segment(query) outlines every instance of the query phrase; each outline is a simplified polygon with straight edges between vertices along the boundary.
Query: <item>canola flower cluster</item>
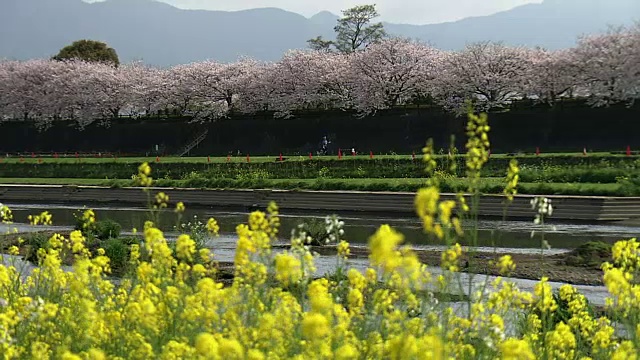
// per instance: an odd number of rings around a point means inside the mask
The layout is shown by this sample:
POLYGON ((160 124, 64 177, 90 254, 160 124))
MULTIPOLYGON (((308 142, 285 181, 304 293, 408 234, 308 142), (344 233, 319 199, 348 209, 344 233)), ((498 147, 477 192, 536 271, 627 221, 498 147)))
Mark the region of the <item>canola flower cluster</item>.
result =
MULTIPOLYGON (((0 268, 0 359, 338 359, 636 359, 640 348, 640 286, 636 279, 640 266, 640 246, 635 239, 616 243, 611 262, 603 264, 604 282, 610 293, 606 306, 609 317, 595 316, 585 297, 570 285, 563 285, 556 294, 545 277, 529 292, 520 290, 515 283, 502 277, 465 284, 460 272, 465 249, 458 243, 466 234, 461 222, 471 210, 462 193, 453 200, 442 200, 436 183, 430 183, 416 194, 415 208, 426 233, 448 245, 442 256, 442 269, 435 271, 424 265, 399 232, 385 224, 369 239, 369 266, 361 271, 349 267, 350 246, 338 228, 335 241, 338 268, 333 276, 316 277, 315 256, 306 237, 293 235, 287 251, 276 251, 272 246, 280 231, 279 208, 273 203, 264 211, 251 212, 247 223, 238 225, 233 282, 225 285, 217 279, 213 252, 201 247, 186 233, 170 243, 156 223, 145 222, 142 242, 131 246, 129 260, 131 270, 119 279, 110 278, 110 261, 103 248, 91 253, 81 231, 73 231, 68 237, 53 235, 46 246, 38 250, 38 267, 27 275, 15 264, 18 247, 11 247, 0 268), (73 259, 73 271, 63 271, 63 259, 73 259), (453 300, 438 295, 460 296, 461 300, 453 300)), ((488 154, 487 126, 485 117, 474 117, 472 121, 468 163, 470 177, 476 177, 488 154)), ((515 194, 517 183, 517 164, 512 164, 508 174, 506 196, 515 194)), ((151 167, 143 163, 137 177, 150 195, 151 167)), ((501 273, 508 274, 517 266, 508 255, 494 263, 501 273)), ((168 207, 169 199, 164 193, 149 199, 154 212, 168 207)), ((30 218, 34 225, 52 223, 52 217, 47 212, 30 218)), ((86 209, 81 218, 87 228, 95 222, 95 212, 86 209)), ((212 235, 219 231, 218 222, 211 218, 205 226, 212 235)), ((3 223, 12 221, 10 209, 0 206, 3 223)), ((178 203, 174 211, 179 214, 185 211, 184 203, 178 203)), ((434 165, 428 158, 427 167, 434 165)))
MULTIPOLYGON (((570 285, 564 285, 555 297, 546 279, 542 280, 531 293, 520 291, 512 282, 499 278, 487 285, 487 290, 470 293, 468 313, 461 312, 449 303, 438 301, 434 294, 453 290, 450 282, 458 270, 456 262, 464 250, 456 244, 442 254, 448 275, 434 276, 410 248, 403 246, 403 236, 389 226, 383 226, 370 238, 370 267, 363 271, 345 268, 345 277, 314 279, 314 257, 299 239, 294 239, 288 251, 277 253, 270 247, 279 226, 277 206, 271 205, 268 213, 252 212, 248 224, 238 225, 238 248, 236 258, 236 277, 231 285, 225 286, 215 279, 215 269, 210 262, 198 263, 195 258, 210 260, 213 256, 208 249, 197 250, 194 241, 187 235, 179 236, 173 249, 162 232, 149 221, 144 227, 144 243, 132 246, 130 261, 136 269, 116 283, 108 278, 109 260, 102 249, 91 255, 79 230, 67 237, 52 235, 47 247, 39 250, 39 267, 26 277, 13 265, 0 266, 0 353, 3 359, 329 359, 537 359, 631 359, 637 351, 639 290, 632 280, 640 255, 635 240, 617 243, 613 263, 605 265, 605 282, 612 296, 607 306, 629 322, 629 340, 621 340, 615 335, 611 320, 604 317, 594 318, 583 295, 570 285), (525 317, 521 332, 506 329, 515 314, 525 317), (61 269, 62 258, 74 257, 73 271, 66 272, 61 269), (556 313, 562 302, 568 315, 561 321, 556 313)), ((348 258, 348 243, 342 239, 338 245, 340 258, 348 258)), ((500 266, 511 267, 510 259, 505 259, 500 266)))

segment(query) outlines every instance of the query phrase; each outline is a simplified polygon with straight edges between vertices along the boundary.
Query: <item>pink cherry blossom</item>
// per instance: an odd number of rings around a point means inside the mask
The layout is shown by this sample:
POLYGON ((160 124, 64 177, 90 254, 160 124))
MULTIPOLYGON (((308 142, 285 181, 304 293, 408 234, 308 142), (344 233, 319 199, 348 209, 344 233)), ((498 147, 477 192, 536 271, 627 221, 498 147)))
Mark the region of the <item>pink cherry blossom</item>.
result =
POLYGON ((165 112, 189 117, 196 121, 210 121, 236 114, 249 114, 266 111, 278 116, 294 116, 300 111, 333 109, 350 110, 364 115, 425 99, 434 100, 449 111, 465 111, 468 100, 478 110, 499 109, 526 98, 552 104, 567 97, 582 98, 597 106, 619 103, 633 104, 640 96, 640 23, 632 27, 612 29, 606 33, 583 37, 574 48, 553 51, 515 47, 489 42, 471 44, 461 51, 442 51, 407 39, 389 38, 372 44, 362 51, 346 54, 318 51, 289 51, 278 62, 268 63, 243 58, 231 63, 204 61, 162 69, 146 66, 140 62, 115 66, 79 61, 58 61, 39 59, 24 61, 0 61, 0 121, 26 121, 44 129, 55 121, 72 120, 80 129, 96 121, 108 126, 110 119, 120 116, 142 116, 165 112))
POLYGON ((551 51, 544 49, 535 49, 528 52, 530 64, 526 89, 527 96, 535 98, 543 102, 551 104, 555 103, 558 99, 563 98, 571 97, 579 83, 578 74, 576 67, 572 60, 572 51, 569 49, 551 51))
POLYGON ((432 92, 438 69, 441 65, 441 52, 432 48, 403 38, 392 38, 371 45, 364 51, 356 53, 351 56, 349 77, 356 109, 366 113, 381 109, 389 108, 406 103, 423 94, 428 94, 432 92))
POLYGON ((487 42, 469 44, 463 51, 446 54, 444 69, 438 82, 441 87, 441 101, 450 101, 448 97, 453 97, 470 100, 483 110, 488 110, 507 106, 514 101, 522 98, 528 71, 527 50, 519 47, 508 47, 499 43, 487 42))
POLYGON ((630 29, 618 28, 609 30, 606 34, 593 35, 581 38, 577 46, 573 51, 573 62, 577 69, 578 76, 580 80, 584 94, 595 106, 607 105, 618 102, 633 102, 640 94, 639 73, 640 49, 640 25, 630 29))

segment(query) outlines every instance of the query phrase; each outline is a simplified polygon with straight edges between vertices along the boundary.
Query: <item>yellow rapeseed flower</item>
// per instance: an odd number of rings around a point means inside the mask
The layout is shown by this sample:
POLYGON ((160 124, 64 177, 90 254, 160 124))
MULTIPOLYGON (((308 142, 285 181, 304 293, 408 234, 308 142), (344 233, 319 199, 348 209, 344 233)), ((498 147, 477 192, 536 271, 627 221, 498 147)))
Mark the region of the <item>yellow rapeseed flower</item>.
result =
POLYGON ((302 277, 302 265, 300 260, 294 256, 290 254, 286 253, 282 253, 275 256, 275 261, 276 279, 285 285, 298 282, 302 277))
POLYGON ((535 358, 530 346, 526 341, 518 339, 510 338, 503 341, 505 342, 500 343, 499 348, 502 360, 534 360, 535 358))
POLYGON ((232 339, 222 338, 219 342, 218 348, 220 357, 223 359, 236 360, 240 360, 244 358, 245 351, 243 347, 236 339, 232 339))
POLYGON ((209 218, 206 225, 208 231, 211 235, 218 236, 220 228, 217 222, 214 218, 209 218))
POLYGON ((346 241, 342 240, 338 243, 337 248, 337 253, 339 257, 346 259, 350 254, 350 247, 348 242, 346 241))
POLYGON ((508 201, 513 201, 514 195, 517 194, 517 187, 519 179, 519 169, 517 160, 511 159, 509 165, 507 172, 506 181, 506 186, 503 192, 506 197, 508 201))
POLYGON ((11 209, 7 206, 0 203, 0 222, 7 224, 8 224, 12 223, 13 219, 13 215, 11 209))
POLYGON ((161 208, 165 208, 168 206, 169 198, 164 192, 159 192, 155 197, 157 207, 161 208))
POLYGON ((516 267, 516 265, 513 261, 511 256, 509 255, 505 255, 501 257, 500 258, 497 265, 499 270, 499 273, 505 275, 510 273, 514 271, 516 267))
POLYGON ((38 215, 29 215, 28 218, 30 224, 35 226, 38 225, 52 225, 52 215, 47 211, 45 211, 38 215))
POLYGON ((330 331, 329 322, 327 318, 323 315, 319 313, 305 313, 301 324, 302 328, 302 333, 306 339, 311 340, 320 340, 329 335, 330 331))
POLYGON ((20 251, 18 247, 14 245, 15 246, 10 246, 8 250, 8 254, 13 255, 18 255, 20 251))
POLYGON ((456 243, 456 244, 451 247, 443 252, 441 256, 442 258, 442 268, 454 272, 459 270, 458 263, 459 258, 462 254, 462 249, 460 245, 456 243))
POLYGON ((546 338, 547 350, 553 359, 574 359, 575 355, 576 339, 574 334, 571 330, 570 327, 563 322, 559 322, 556 326, 554 330, 546 334, 546 338))
POLYGON ((182 234, 177 238, 176 243, 176 255, 178 259, 191 262, 193 260, 193 256, 196 252, 196 244, 194 240, 190 236, 186 234, 182 234))
POLYGON ((436 169, 437 164, 434 158, 433 139, 428 139, 426 146, 422 149, 423 155, 423 160, 426 165, 426 172, 429 177, 431 177, 436 169))
POLYGON ((338 360, 354 360, 359 359, 359 355, 360 355, 357 348, 351 344, 344 344, 336 350, 335 355, 335 359, 338 360))
POLYGON ((394 230, 388 225, 382 225, 377 231, 369 240, 369 247, 371 251, 369 257, 373 266, 382 266, 387 272, 398 266, 398 262, 400 254, 397 250, 397 246, 402 243, 404 239, 403 235, 394 230))

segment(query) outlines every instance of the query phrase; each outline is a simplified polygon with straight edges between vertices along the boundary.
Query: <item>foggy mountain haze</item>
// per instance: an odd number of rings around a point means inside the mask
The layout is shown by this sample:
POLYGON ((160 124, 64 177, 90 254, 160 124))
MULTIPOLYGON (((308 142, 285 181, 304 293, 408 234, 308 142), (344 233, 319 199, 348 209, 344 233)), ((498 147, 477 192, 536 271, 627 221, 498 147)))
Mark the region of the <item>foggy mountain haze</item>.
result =
MULTIPOLYGON (((511 9, 518 6, 530 3, 540 3, 544 0, 493 0, 489 1, 463 0, 446 1, 440 0, 376 0, 369 3, 375 4, 380 16, 379 21, 395 23, 421 25, 439 23, 458 20, 472 16, 484 16, 511 9)), ((278 8, 300 14, 309 18, 321 12, 327 12, 331 14, 339 14, 342 10, 368 2, 361 0, 325 0, 321 1, 303 0, 236 0, 232 1, 218 0, 158 0, 182 9, 215 10, 234 11, 270 7, 278 8)), ((103 0, 83 0, 88 2, 105 1, 103 0)))
MULTIPOLYGON (((262 60, 277 60, 289 49, 306 48, 306 40, 321 34, 330 40, 334 37, 333 29, 338 15, 324 10, 308 18, 297 13, 273 7, 234 11, 215 11, 179 9, 167 3, 150 0, 112 0, 90 3, 79 0, 1 0, 0 5, 0 58, 19 59, 50 57, 63 47, 78 39, 90 39, 103 41, 117 50, 122 62, 141 60, 148 64, 164 66, 210 59, 226 62, 235 60, 242 55, 262 60)), ((417 25, 384 22, 387 33, 421 40, 442 49, 460 49, 467 43, 486 40, 501 41, 509 45, 543 46, 552 49, 572 46, 580 35, 605 31, 609 25, 624 25, 640 19, 640 0, 545 0, 519 6, 490 15, 470 17, 460 20, 437 24, 417 25)), ((438 9, 438 1, 402 0, 397 4, 407 4, 396 14, 425 12, 425 2, 438 9)), ((206 1, 166 0, 176 5, 196 7, 206 1)), ((452 8, 461 8, 471 0, 440 1, 457 5, 452 8)), ((386 7, 392 1, 382 2, 377 6, 383 21, 386 7)), ((504 8, 509 8, 508 3, 526 3, 526 0, 514 1, 500 1, 504 8)), ((447 9, 448 15, 436 15, 445 18, 457 18, 447 9)), ((338 2, 330 0, 326 5, 335 7, 338 2)), ((281 0, 272 3, 284 4, 290 2, 281 0)), ((478 9, 475 13, 481 14, 487 10, 478 9)), ((252 1, 239 1, 246 4, 252 1)), ((400 16, 389 14, 393 18, 400 16)))

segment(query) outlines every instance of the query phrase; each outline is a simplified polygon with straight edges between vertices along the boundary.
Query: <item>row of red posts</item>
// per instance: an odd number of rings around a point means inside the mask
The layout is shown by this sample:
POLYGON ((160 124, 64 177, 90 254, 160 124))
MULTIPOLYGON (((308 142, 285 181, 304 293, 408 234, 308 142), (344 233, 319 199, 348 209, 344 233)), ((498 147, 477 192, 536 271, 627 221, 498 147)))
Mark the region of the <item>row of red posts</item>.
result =
MULTIPOLYGON (((632 155, 632 151, 630 146, 628 145, 626 148, 626 156, 630 156, 632 155)), ((583 156, 587 156, 588 155, 587 148, 585 147, 583 147, 583 151, 582 152, 583 156)), ((539 156, 541 152, 539 147, 536 147, 536 153, 535 151, 536 156, 539 156)))
MULTIPOLYGON (((626 156, 632 156, 632 151, 630 146, 626 146, 626 156)), ((338 149, 338 159, 342 159, 343 156, 342 149, 338 149)), ((535 155, 539 156, 541 153, 540 147, 536 147, 535 151, 535 155)), ((584 147, 582 152, 583 156, 587 156, 588 153, 586 147, 584 147)), ((246 154, 246 162, 249 163, 251 162, 250 154, 246 154)), ((369 159, 374 159, 374 153, 370 150, 369 155, 369 159)), ((157 163, 161 163, 160 156, 156 156, 155 161, 157 163)), ((415 151, 411 154, 412 160, 416 160, 416 156, 415 151)), ((53 154, 53 158, 57 159, 60 157, 57 152, 53 154)), ((81 161, 80 155, 76 151, 75 158, 81 161)), ((283 156, 281 152, 278 159, 281 163, 283 160, 283 156)), ((20 164, 24 162, 24 157, 20 156, 19 160, 20 164)), ((313 158, 313 153, 310 152, 308 156, 311 161, 313 158)), ((231 162, 231 156, 230 153, 227 157, 227 162, 231 162)), ((358 154, 352 148, 352 156, 356 156, 358 154)), ((211 157, 207 155, 207 162, 211 164, 211 157)), ((42 158, 38 156, 38 164, 43 162, 42 158)), ((32 152, 31 157, 36 159, 36 154, 32 152)), ((95 155, 95 157, 102 157, 101 153, 95 155)), ((0 156, 0 164, 5 160, 0 156)), ((118 159, 117 155, 112 155, 115 160, 118 159)), ((491 152, 489 149, 489 156, 491 156, 491 152)))

